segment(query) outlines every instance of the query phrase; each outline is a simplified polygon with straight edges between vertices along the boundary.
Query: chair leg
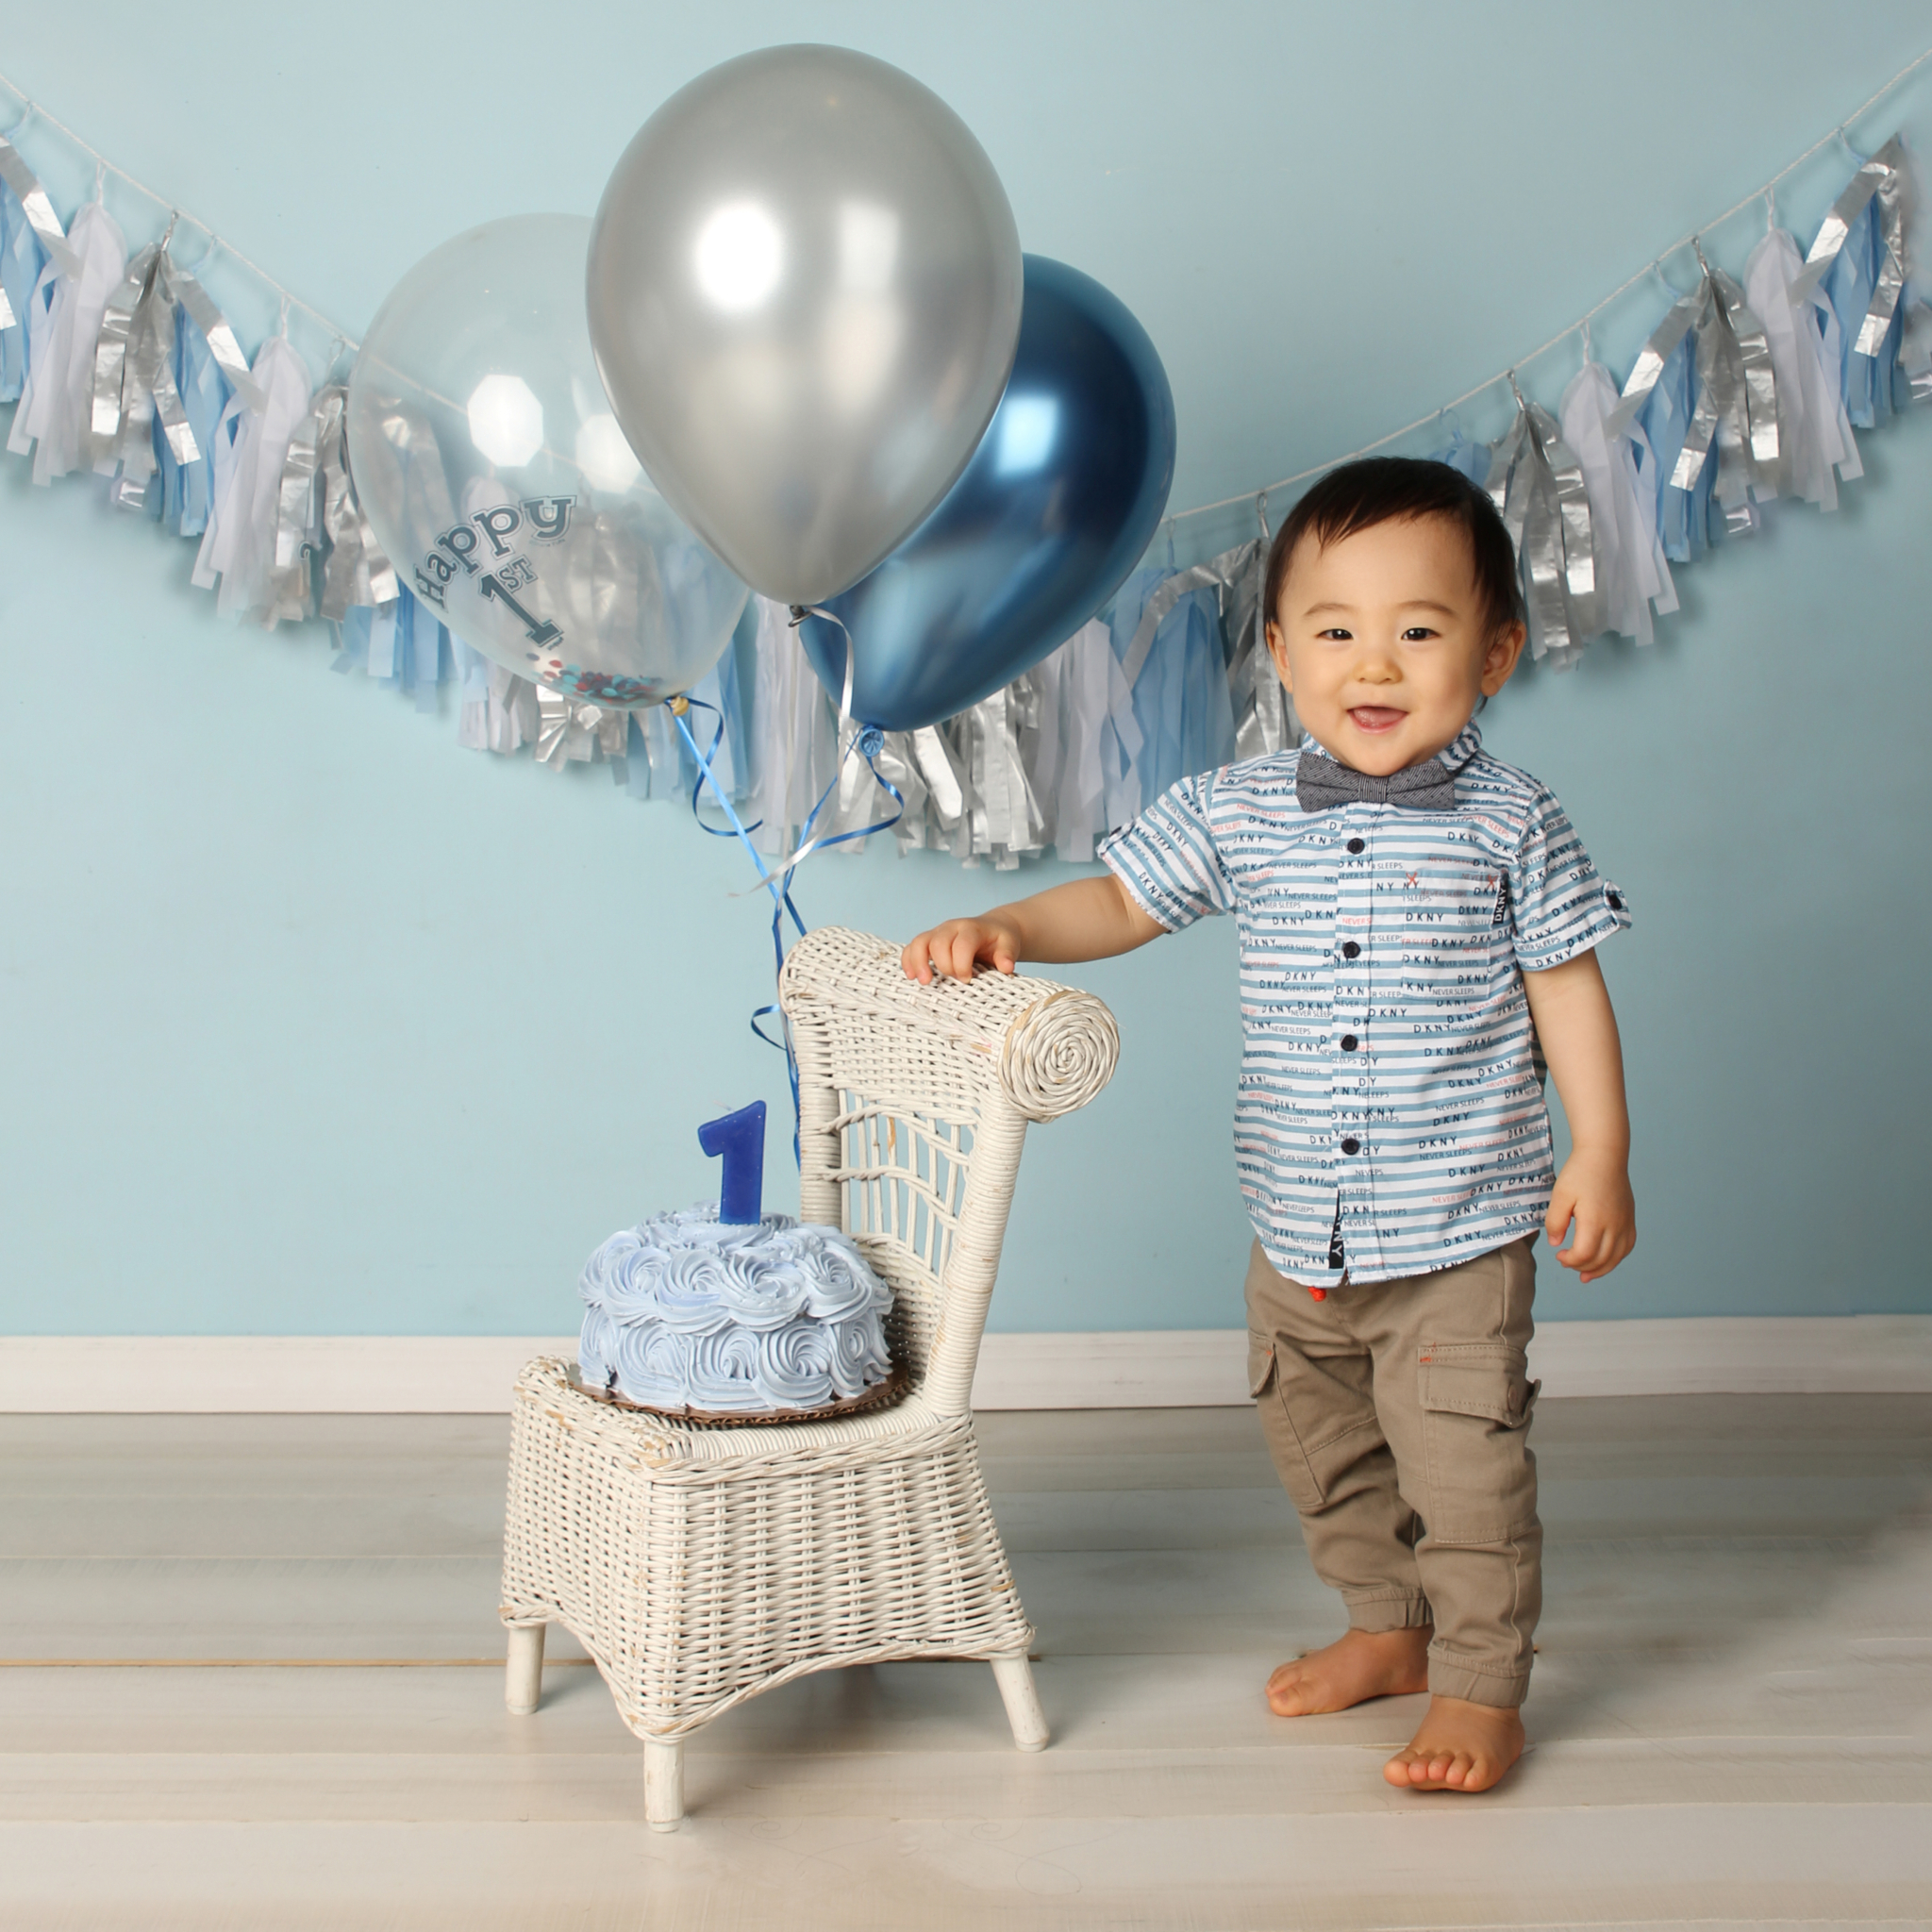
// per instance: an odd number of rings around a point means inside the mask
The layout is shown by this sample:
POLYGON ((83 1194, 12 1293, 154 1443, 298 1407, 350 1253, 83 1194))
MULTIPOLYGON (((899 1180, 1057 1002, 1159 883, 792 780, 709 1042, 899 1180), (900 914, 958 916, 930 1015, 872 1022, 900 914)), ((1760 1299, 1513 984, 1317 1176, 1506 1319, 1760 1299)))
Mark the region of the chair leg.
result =
POLYGON ((509 1712, 520 1715, 534 1713, 540 1705, 546 1625, 539 1624, 527 1625, 511 1625, 508 1631, 506 1702, 509 1712))
POLYGON ((1017 1749, 1027 1752, 1043 1751, 1049 1740, 1049 1732, 1024 1653, 991 1657, 991 1665, 1007 1711, 1017 1749))
POLYGON ((662 1832, 675 1831, 684 1815, 683 1782, 683 1739, 644 1739, 645 1817, 650 1829, 662 1832))

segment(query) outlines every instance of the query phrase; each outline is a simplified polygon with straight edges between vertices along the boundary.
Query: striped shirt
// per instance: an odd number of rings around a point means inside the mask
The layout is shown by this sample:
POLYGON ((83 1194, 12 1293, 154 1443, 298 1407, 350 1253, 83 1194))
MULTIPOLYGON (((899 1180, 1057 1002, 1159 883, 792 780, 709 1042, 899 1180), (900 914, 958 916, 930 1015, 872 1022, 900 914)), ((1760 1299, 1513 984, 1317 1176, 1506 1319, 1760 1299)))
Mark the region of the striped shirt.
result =
POLYGON ((1555 795, 1539 781, 1484 753, 1474 723, 1439 757, 1456 774, 1457 810, 1445 814, 1357 801, 1310 815, 1296 801, 1296 765, 1316 741, 1181 781, 1099 850, 1130 895, 1170 931, 1212 913, 1235 913, 1239 924, 1244 1047, 1234 1124, 1238 1175, 1262 1248, 1282 1274, 1314 1284, 1327 1279, 1337 1219, 1351 1278, 1367 1284, 1449 1266, 1540 1228, 1554 1183, 1553 1145, 1523 974, 1560 965, 1631 923, 1621 891, 1599 876, 1555 795))

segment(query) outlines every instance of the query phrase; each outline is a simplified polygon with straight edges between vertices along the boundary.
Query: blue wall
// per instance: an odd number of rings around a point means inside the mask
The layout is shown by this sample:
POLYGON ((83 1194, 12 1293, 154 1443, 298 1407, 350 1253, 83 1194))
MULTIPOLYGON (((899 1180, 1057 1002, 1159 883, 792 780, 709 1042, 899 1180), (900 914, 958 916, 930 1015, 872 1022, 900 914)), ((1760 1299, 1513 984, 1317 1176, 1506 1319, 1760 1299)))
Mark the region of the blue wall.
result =
MULTIPOLYGON (((691 1127, 758 1092, 783 1110, 781 1068, 743 1025, 769 988, 765 921, 741 857, 673 809, 618 798, 602 769, 557 774, 458 750, 452 724, 328 670, 324 632, 239 632, 186 584, 192 548, 107 508, 86 482, 33 490, 19 459, 0 458, 0 1328, 14 1332, 557 1332, 574 1325, 575 1266, 610 1227, 712 1186, 691 1127)), ((836 39, 895 59, 943 92, 986 141, 1030 246, 1100 275, 1146 320, 1173 373, 1183 431, 1176 506, 1220 496, 1349 449, 1459 391, 1562 325, 1679 232, 1757 184, 1919 50, 1924 6, 1879 0, 1848 35, 1815 5, 1674 7, 989 6, 952 10, 714 1, 708 8, 335 4, 314 29, 223 4, 192 28, 115 0, 78 29, 51 8, 8 25, 0 70, 355 331, 411 261, 457 229, 523 208, 591 208, 615 154, 658 99, 715 59, 773 40, 836 39)), ((1546 1272, 1546 1316, 1926 1309, 1932 1191, 1923 1183, 1927 891, 1931 410, 1862 441, 1868 474, 1835 518, 1783 507, 1764 534, 1679 575, 1685 608, 1649 651, 1599 642, 1574 675, 1527 675, 1491 709, 1490 745, 1553 780, 1639 919, 1605 954, 1629 1051, 1642 1244, 1626 1268, 1587 1291, 1546 1272)), ((1216 926, 1071 974, 1115 1005, 1126 1045, 1120 1077, 1093 1108, 1034 1137, 994 1322, 1018 1330, 1233 1324, 1245 1240, 1226 1126, 1237 1052, 1231 932, 1216 926)), ((888 852, 815 862, 803 885, 808 917, 896 934, 1005 894, 1012 880, 888 852)), ((1620 369, 1661 304, 1653 285, 1607 317, 1597 341, 1620 369)), ((1806 236, 1845 165, 1827 155, 1784 199, 1806 236)), ((1932 85, 1853 131, 1932 130, 1932 85)), ((25 144, 70 204, 84 181, 31 133, 25 144)), ((1751 210, 1715 235, 1734 270, 1762 228, 1751 210)), ((1531 371, 1548 402, 1575 365, 1570 343, 1531 371)), ((218 265, 210 278, 250 332, 267 320, 218 265)), ((134 240, 155 230, 140 203, 109 189, 134 240)), ((775 1135, 769 1191, 791 1191, 775 1135)))

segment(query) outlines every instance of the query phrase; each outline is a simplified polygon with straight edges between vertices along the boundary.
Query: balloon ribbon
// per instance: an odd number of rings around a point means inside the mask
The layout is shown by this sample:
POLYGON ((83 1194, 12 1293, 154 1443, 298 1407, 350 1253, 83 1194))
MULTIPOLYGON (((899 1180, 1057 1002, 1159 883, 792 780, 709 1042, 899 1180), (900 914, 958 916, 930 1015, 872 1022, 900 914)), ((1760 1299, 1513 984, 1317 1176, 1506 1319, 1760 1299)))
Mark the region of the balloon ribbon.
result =
MULTIPOLYGON (((904 814, 904 793, 879 772, 876 761, 884 746, 884 733, 874 726, 857 727, 835 774, 801 828, 801 843, 781 866, 768 873, 748 835, 761 821, 746 828, 711 767, 726 729, 722 712, 709 748, 700 750, 685 716, 691 707, 716 711, 716 708, 686 697, 666 701, 685 744, 698 766, 699 777, 692 792, 693 814, 704 830, 720 837, 735 836, 745 848, 774 905, 772 928, 775 970, 782 971, 786 951, 784 924, 789 917, 799 939, 808 929, 791 897, 791 883, 798 867, 810 853, 892 827, 904 814), (891 797, 897 808, 891 816, 861 827, 822 838, 811 837, 813 825, 840 785, 840 776, 855 753, 863 758, 879 787, 891 797), (697 808, 701 792, 707 784, 729 821, 729 830, 707 825, 697 808)), ((750 1026, 761 1041, 785 1052, 794 1116, 793 1149, 795 1162, 801 1164, 800 1089, 796 1053, 780 1006, 772 1002, 752 1013, 750 1026), (776 1013, 782 1036, 774 1040, 759 1023, 776 1013)))

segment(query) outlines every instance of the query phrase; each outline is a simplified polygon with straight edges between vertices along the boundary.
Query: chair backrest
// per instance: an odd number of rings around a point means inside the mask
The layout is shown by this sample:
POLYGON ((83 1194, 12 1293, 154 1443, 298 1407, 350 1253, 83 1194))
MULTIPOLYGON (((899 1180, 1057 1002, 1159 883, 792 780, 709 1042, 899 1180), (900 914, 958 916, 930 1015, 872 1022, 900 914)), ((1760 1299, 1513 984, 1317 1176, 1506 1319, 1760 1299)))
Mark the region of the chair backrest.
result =
POLYGON ((865 933, 822 927, 802 938, 784 963, 779 993, 800 1070, 802 1215, 849 1231, 895 1291, 893 1350, 939 1413, 965 1413, 1026 1127, 1082 1107, 1105 1087, 1119 1056, 1112 1014, 1096 997, 1039 979, 982 972, 969 984, 948 979, 924 987, 904 976, 899 949, 865 933))

